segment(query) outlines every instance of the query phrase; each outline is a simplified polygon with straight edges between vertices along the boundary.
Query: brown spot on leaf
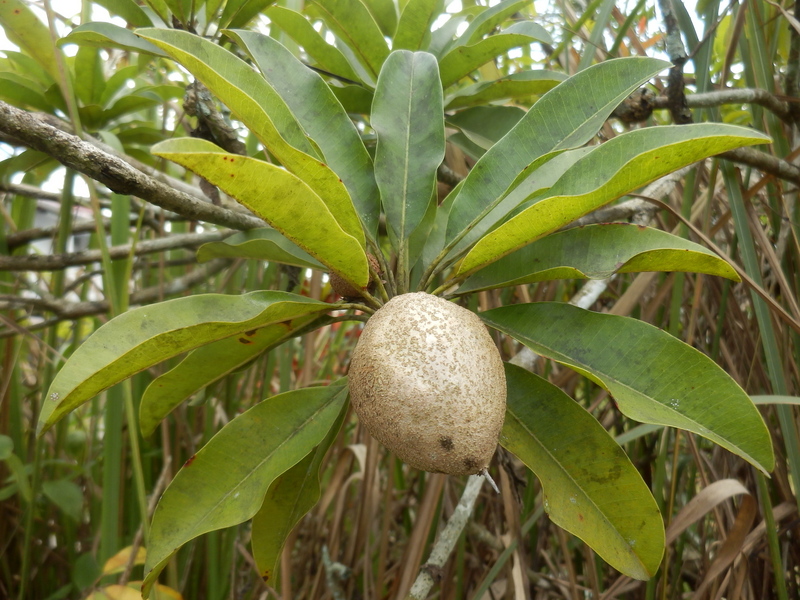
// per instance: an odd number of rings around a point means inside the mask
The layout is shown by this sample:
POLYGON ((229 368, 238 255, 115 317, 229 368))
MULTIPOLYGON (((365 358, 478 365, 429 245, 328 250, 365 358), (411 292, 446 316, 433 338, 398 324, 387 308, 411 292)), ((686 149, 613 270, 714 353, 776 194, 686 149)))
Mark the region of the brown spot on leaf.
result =
POLYGON ((256 334, 256 330, 248 330, 250 331, 246 331, 245 334, 246 336, 251 337, 256 334))
POLYGON ((241 338, 238 338, 238 341, 243 344, 251 344, 253 343, 252 340, 247 339, 243 337, 239 337, 241 338))
POLYGON ((183 466, 186 467, 190 466, 195 459, 196 457, 196 455, 192 455, 184 464, 183 466))

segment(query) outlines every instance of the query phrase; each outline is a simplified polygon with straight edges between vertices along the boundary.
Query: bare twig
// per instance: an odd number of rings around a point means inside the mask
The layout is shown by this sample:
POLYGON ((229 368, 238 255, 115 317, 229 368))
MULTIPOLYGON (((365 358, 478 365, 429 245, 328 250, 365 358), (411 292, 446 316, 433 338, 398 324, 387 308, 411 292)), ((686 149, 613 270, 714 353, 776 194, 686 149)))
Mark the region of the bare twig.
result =
POLYGON ((32 114, 0 101, 0 130, 18 139, 30 147, 50 155, 62 163, 98 181, 117 193, 133 195, 190 219, 204 221, 236 229, 248 229, 264 226, 263 221, 255 216, 231 211, 200 200, 182 191, 177 190, 135 168, 129 163, 97 147, 42 121, 32 114))
POLYGON ((472 512, 476 500, 484 481, 484 477, 480 474, 470 476, 468 480, 459 502, 432 550, 428 561, 421 569, 406 600, 424 600, 435 582, 434 575, 440 572, 452 551, 472 512))

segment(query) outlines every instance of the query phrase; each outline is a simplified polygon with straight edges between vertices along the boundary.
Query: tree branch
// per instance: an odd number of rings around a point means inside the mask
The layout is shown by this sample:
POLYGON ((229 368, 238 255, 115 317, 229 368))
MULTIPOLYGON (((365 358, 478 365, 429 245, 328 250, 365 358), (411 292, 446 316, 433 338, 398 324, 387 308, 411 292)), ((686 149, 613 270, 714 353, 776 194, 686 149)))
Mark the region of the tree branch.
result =
POLYGON ((459 502, 432 550, 427 563, 422 566, 406 600, 423 600, 428 597, 428 593, 435 582, 434 575, 440 572, 453 549, 472 512, 476 500, 485 479, 482 475, 471 475, 468 480, 459 502))
MULTIPOLYGON (((53 313, 57 317, 23 328, 28 332, 45 329, 63 320, 72 320, 108 312, 110 306, 108 300, 73 302, 62 299, 29 298, 16 295, 0 295, 0 310, 10 310, 29 307, 53 313)), ((133 292, 130 298, 130 305, 141 305, 157 301, 164 297, 180 294, 204 282, 231 263, 229 259, 215 259, 184 276, 171 281, 165 285, 157 285, 133 292)), ((10 327, 0 332, 0 339, 20 334, 18 327, 10 327)))
MULTIPOLYGON (((102 253, 100 249, 64 254, 34 255, 0 256, 0 271, 51 271, 58 270, 73 266, 84 265, 102 261, 102 253)), ((231 230, 224 230, 201 233, 181 234, 150 240, 137 241, 134 252, 138 256, 178 248, 193 248, 205 243, 218 241, 233 234, 231 230)), ((108 248, 110 259, 124 259, 130 256, 132 246, 128 244, 108 248)))
MULTIPOLYGON (((772 94, 760 88, 746 88, 742 89, 726 89, 709 92, 686 95, 687 106, 691 108, 703 108, 716 107, 728 104, 756 104, 769 110, 782 120, 788 123, 792 122, 790 112, 789 103, 780 100, 772 94)), ((661 109, 670 109, 670 99, 665 96, 658 96, 653 100, 654 108, 661 109)))
POLYGON ((764 172, 793 183, 800 186, 800 167, 789 162, 751 147, 743 147, 723 153, 718 156, 732 161, 754 167, 764 172))
POLYGON ((190 219, 212 223, 239 230, 245 230, 263 226, 264 222, 255 216, 231 211, 197 199, 185 192, 175 189, 135 168, 129 163, 97 147, 42 121, 32 114, 0 101, 0 131, 17 139, 26 145, 51 156, 63 164, 80 172, 98 181, 117 193, 133 195, 190 219))

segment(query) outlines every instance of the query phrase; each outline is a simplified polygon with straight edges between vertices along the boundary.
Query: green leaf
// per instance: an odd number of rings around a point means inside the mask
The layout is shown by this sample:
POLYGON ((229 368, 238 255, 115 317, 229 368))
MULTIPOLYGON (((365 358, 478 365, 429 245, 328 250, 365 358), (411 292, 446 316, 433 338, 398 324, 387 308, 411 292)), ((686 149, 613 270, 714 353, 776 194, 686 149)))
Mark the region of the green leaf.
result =
POLYGON ((454 256, 470 246, 487 232, 503 221, 528 198, 536 194, 542 193, 550 188, 560 179, 562 175, 583 157, 592 151, 594 147, 587 146, 566 151, 557 151, 544 155, 527 167, 523 171, 509 187, 504 195, 463 237, 455 246, 449 255, 454 256))
POLYGON ((440 66, 443 87, 447 88, 488 62, 512 49, 529 45, 540 40, 540 36, 535 37, 527 33, 504 33, 493 35, 474 44, 466 46, 456 46, 441 59, 440 66))
POLYGON ((139 96, 138 94, 133 94, 122 96, 107 109, 101 112, 99 116, 101 123, 107 123, 122 116, 152 108, 162 103, 162 101, 156 98, 139 96))
POLYGON ((683 126, 655 127, 635 130, 616 137, 595 148, 570 168, 549 191, 546 198, 536 201, 480 240, 467 255, 458 269, 458 275, 470 273, 528 243, 627 193, 631 192, 670 172, 704 158, 741 146, 765 143, 769 140, 768 136, 752 130, 724 124, 709 123, 683 126))
POLYGON ((757 405, 780 404, 789 404, 800 405, 800 397, 794 396, 772 395, 756 395, 751 397, 752 401, 757 405))
POLYGON ((159 574, 171 557, 182 545, 205 533, 240 524, 254 516, 261 506, 266 492, 274 480, 299 462, 323 441, 341 413, 347 397, 346 384, 291 391, 264 401, 234 419, 219 431, 195 456, 189 459, 165 491, 154 513, 144 571, 146 575, 142 588, 143 597, 147 598, 159 574))
POLYGON ((340 413, 323 441, 296 465, 274 480, 267 491, 263 504, 253 519, 251 533, 253 556, 259 568, 259 574, 266 583, 273 580, 281 553, 286 540, 293 529, 302 518, 320 499, 320 467, 326 453, 336 438, 347 411, 347 404, 343 404, 340 413))
POLYGON ((104 48, 117 48, 126 51, 164 57, 169 56, 153 44, 143 39, 127 29, 111 23, 91 22, 76 26, 67 36, 59 40, 59 44, 62 45, 74 43, 80 46, 86 46, 104 48))
POLYGON ((323 313, 330 309, 329 304, 285 292, 260 291, 238 296, 206 294, 180 298, 133 309, 118 316, 97 329, 84 343, 79 346, 53 380, 39 417, 38 434, 42 434, 64 416, 100 392, 150 366, 208 343, 306 315, 323 313))
POLYGON ((277 262, 299 267, 325 270, 324 266, 310 255, 274 229, 265 227, 236 233, 223 241, 203 244, 197 251, 197 259, 201 264, 216 258, 243 258, 277 262))
POLYGON ((268 7, 275 4, 275 0, 228 0, 221 16, 219 25, 220 29, 225 28, 235 28, 242 27, 248 24, 252 19, 260 14, 268 7))
POLYGON ((75 93, 84 105, 99 104, 105 85, 102 60, 98 48, 80 47, 74 59, 74 83, 75 93))
POLYGON ((564 81, 542 97, 507 135, 484 155, 470 172, 454 204, 447 228, 447 242, 451 241, 474 225, 500 201, 519 175, 530 165, 549 153, 581 146, 594 136, 610 113, 636 88, 644 81, 670 65, 666 62, 647 58, 625 58, 606 61, 588 68, 564 81), (592 102, 586 102, 587 90, 591 90, 592 102))
POLYGON ((78 485, 71 481, 66 479, 44 481, 42 484, 42 490, 45 496, 49 498, 63 513, 77 523, 80 523, 82 519, 83 503, 83 493, 78 485))
POLYGON ((378 191, 374 177, 372 160, 367 151, 355 126, 329 87, 318 74, 309 69, 276 40, 259 33, 243 31, 230 31, 226 33, 245 49, 258 66, 267 81, 284 100, 302 127, 316 144, 330 167, 343 181, 366 228, 373 236, 377 234, 379 215, 378 191))
POLYGON ((353 114, 359 114, 368 115, 371 110, 372 102, 374 97, 373 92, 359 85, 339 85, 333 82, 330 87, 332 91, 347 112, 353 114))
POLYGON ((360 81, 359 77, 340 50, 325 41, 321 34, 317 32, 309 21, 298 13, 292 10, 278 6, 273 6, 265 12, 271 21, 302 47, 309 57, 315 61, 317 67, 327 72, 354 82, 360 81))
POLYGON ((26 468, 19 457, 15 454, 11 452, 4 460, 11 474, 12 485, 0 489, 0 498, 7 494, 4 499, 11 496, 17 490, 22 499, 27 502, 33 501, 33 492, 26 468))
POLYGON ((397 9, 395 5, 395 0, 365 0, 365 5, 379 27, 384 36, 391 38, 394 34, 397 26, 398 18, 397 9))
POLYGON ((508 390, 506 418, 500 439, 501 445, 516 455, 533 471, 542 484, 545 509, 554 523, 572 533, 585 542, 613 567, 628 576, 643 580, 653 577, 657 571, 664 551, 665 537, 663 522, 657 505, 647 486, 623 450, 585 409, 549 382, 516 366, 505 364, 508 390))
MULTIPOLYGON (((461 36, 453 42, 453 46, 469 44, 473 44, 491 32, 505 20, 532 3, 532 0, 503 0, 495 5, 484 9, 470 22, 470 24, 461 36)), ((549 35, 545 34, 548 40, 549 35)))
POLYGON ((518 107, 506 106, 476 106, 459 111, 447 117, 446 124, 458 129, 467 137, 476 144, 487 150, 510 131, 526 114, 524 110, 518 107))
POLYGON ((167 158, 198 174, 236 199, 312 256, 358 287, 366 287, 369 280, 367 260, 364 250, 364 234, 351 203, 335 205, 326 202, 301 180, 282 168, 256 159, 226 153, 212 143, 196 138, 180 138, 161 142, 152 148, 153 154, 167 158), (345 230, 341 223, 349 225, 349 231, 345 230))
POLYGON ((143 27, 152 26, 153 24, 145 11, 133 0, 95 0, 98 5, 102 6, 108 10, 111 15, 115 15, 124 19, 128 25, 136 27, 143 27))
POLYGON ((55 108, 49 100, 45 98, 43 91, 37 82, 17 73, 9 72, 0 72, 0 99, 8 102, 16 106, 25 107, 50 113, 54 112, 55 108))
POLYGON ((444 0, 410 0, 403 9, 393 39, 392 50, 406 49, 414 51, 427 49, 431 36, 431 28, 434 22, 444 11, 444 0))
POLYGON ((249 331, 239 335, 222 339, 198 348, 189 353, 177 366, 153 380, 142 395, 139 411, 139 425, 143 436, 149 436, 171 411, 198 391, 211 384, 251 361, 269 349, 296 335, 297 330, 317 319, 317 315, 305 315, 292 320, 249 331))
POLYGON ((774 457, 769 433, 758 411, 746 393, 711 359, 660 329, 632 318, 596 313, 561 303, 545 302, 504 307, 480 313, 486 324, 513 337, 541 355, 566 365, 591 379, 609 391, 621 411, 627 416, 640 422, 664 425, 692 431, 726 448, 765 472, 773 470, 774 457))
MULTIPOLYGON (((230 109, 286 168, 304 181, 330 205, 351 206, 346 211, 351 213, 357 223, 358 219, 346 188, 330 167, 318 159, 315 146, 309 139, 285 102, 271 86, 245 62, 216 44, 184 31, 160 29, 144 29, 136 33, 152 41, 181 63, 230 109)), ((351 235, 364 236, 359 225, 351 229, 346 221, 342 225, 351 235)))
POLYGON ((353 53, 355 57, 374 82, 377 78, 383 63, 389 55, 389 48, 378 25, 364 4, 359 0, 313 0, 312 2, 327 25, 334 33, 353 53))
POLYGON ((28 6, 26 2, 19 0, 4 0, 0 5, 0 25, 11 42, 15 44, 25 53, 32 58, 52 76, 55 81, 59 81, 59 75, 48 27, 41 21, 28 6))
POLYGON ((0 460, 6 461, 13 453, 13 439, 9 436, 0 434, 0 460))
POLYGON ((445 141, 441 86, 436 58, 429 53, 400 50, 392 53, 384 64, 379 77, 373 104, 371 123, 377 135, 375 173, 388 223, 398 238, 406 240, 421 222, 426 212, 436 185, 436 172, 444 157, 445 141))
POLYGON ((495 288, 559 279, 604 279, 615 273, 683 271, 720 276, 739 281, 736 271, 724 260, 702 246, 660 230, 623 223, 610 223, 575 228, 547 236, 508 255, 471 276, 458 290, 460 294, 495 288))
MULTIPOLYGON (((498 100, 507 99, 525 99, 535 95, 542 95, 557 85, 567 77, 562 74, 550 71, 538 70, 514 73, 493 81, 479 83, 459 89, 455 94, 448 96, 446 108, 450 110, 467 106, 485 105, 498 100)), ((484 108, 490 107, 480 106, 484 108)))
POLYGON ((0 58, 0 64, 2 64, 2 71, 8 71, 13 72, 19 75, 23 75, 29 79, 38 83, 44 89, 48 88, 55 83, 54 79, 36 60, 22 53, 6 49, 2 51, 6 58, 0 58))

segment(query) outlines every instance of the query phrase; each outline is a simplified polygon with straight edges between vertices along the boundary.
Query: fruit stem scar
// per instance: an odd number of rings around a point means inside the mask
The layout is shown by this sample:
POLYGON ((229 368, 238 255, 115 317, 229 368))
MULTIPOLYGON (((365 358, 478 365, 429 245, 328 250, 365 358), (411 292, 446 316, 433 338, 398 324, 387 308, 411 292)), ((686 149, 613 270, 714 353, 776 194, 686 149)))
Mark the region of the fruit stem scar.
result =
POLYGON ((501 493, 496 483, 493 479, 489 473, 487 468, 485 468, 480 471, 476 474, 483 476, 497 494, 501 493))

